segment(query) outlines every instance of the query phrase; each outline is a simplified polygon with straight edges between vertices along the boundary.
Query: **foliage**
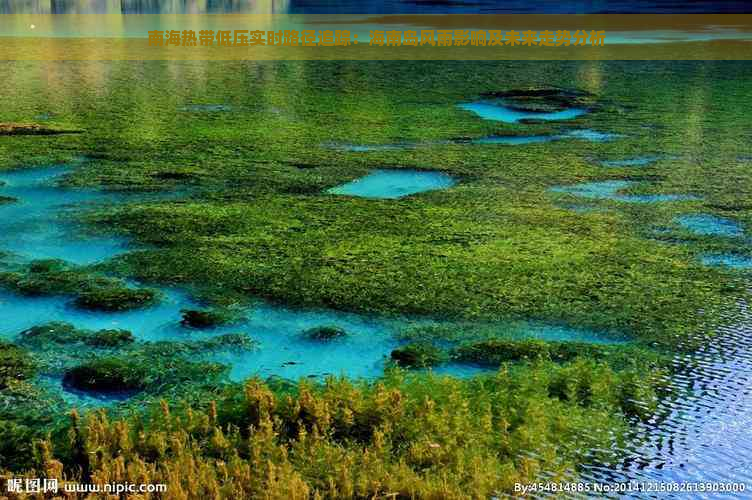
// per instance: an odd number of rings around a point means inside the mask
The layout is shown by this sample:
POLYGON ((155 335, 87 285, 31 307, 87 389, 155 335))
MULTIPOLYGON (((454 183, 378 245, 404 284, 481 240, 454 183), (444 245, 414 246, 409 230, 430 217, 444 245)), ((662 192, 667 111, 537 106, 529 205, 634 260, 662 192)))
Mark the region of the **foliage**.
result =
POLYGON ((222 309, 200 310, 192 310, 186 309, 181 311, 182 317, 181 324, 187 327, 202 329, 203 328, 210 328, 232 322, 236 319, 229 311, 222 309))
POLYGON ((143 416, 113 421, 102 412, 74 418, 65 434, 75 439, 53 439, 39 467, 72 477, 83 469, 94 482, 133 481, 168 484, 169 497, 255 498, 262 495, 271 498, 370 498, 392 494, 400 498, 481 498, 513 490, 514 483, 532 481, 542 469, 556 470, 554 477, 573 479, 570 464, 590 459, 581 454, 584 448, 607 450, 614 446, 612 431, 624 427, 614 404, 616 375, 600 364, 592 366, 597 376, 577 368, 566 374, 587 398, 552 398, 549 387, 563 370, 537 365, 526 371, 500 371, 497 375, 468 381, 424 375, 405 378, 397 372, 375 385, 354 385, 348 381, 331 379, 319 387, 301 383, 294 393, 278 394, 256 379, 248 381, 242 391, 231 389, 214 402, 192 409, 162 402, 161 407, 143 416))
POLYGON ((53 322, 35 326, 21 332, 20 341, 25 344, 41 347, 52 344, 70 344, 81 343, 96 347, 116 347, 131 343, 135 340, 132 333, 126 330, 108 329, 94 331, 79 329, 68 323, 60 322, 53 322))
POLYGON ((119 311, 145 307, 154 303, 159 299, 159 292, 146 288, 135 289, 127 286, 122 280, 102 276, 88 269, 69 265, 63 261, 55 259, 33 261, 22 271, 7 271, 0 274, 0 285, 26 295, 53 295, 62 294, 75 295, 74 305, 83 309, 110 311, 119 311))
POLYGON ((80 293, 74 301, 75 305, 83 309, 109 311, 120 311, 141 308, 152 304, 156 302, 158 294, 155 290, 145 289, 133 289, 125 287, 114 286, 94 289, 80 293))
POLYGON ((302 334, 304 337, 310 340, 317 340, 321 341, 330 340, 346 336, 347 332, 342 328, 332 325, 324 325, 315 327, 305 330, 302 334))
POLYGON ((447 356, 442 350, 429 343, 411 343, 393 350, 390 356, 393 361, 399 366, 413 368, 420 368, 438 365, 446 360, 447 356))
POLYGON ((12 381, 28 379, 35 373, 35 364, 27 352, 23 349, 15 345, 4 342, 0 342, 0 389, 6 388, 12 381))

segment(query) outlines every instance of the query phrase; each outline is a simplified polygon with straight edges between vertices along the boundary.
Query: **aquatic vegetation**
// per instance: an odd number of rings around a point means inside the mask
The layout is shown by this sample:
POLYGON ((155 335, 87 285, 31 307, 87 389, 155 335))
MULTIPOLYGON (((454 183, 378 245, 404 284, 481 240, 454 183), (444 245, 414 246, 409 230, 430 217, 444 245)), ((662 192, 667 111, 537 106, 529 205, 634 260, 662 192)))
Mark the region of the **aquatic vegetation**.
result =
POLYGON ((182 317, 181 324, 187 327, 200 329, 211 328, 233 322, 237 319, 237 315, 233 314, 229 310, 215 308, 215 309, 198 310, 190 309, 181 310, 182 317))
POLYGON ((87 287, 85 284, 89 276, 76 269, 70 267, 64 261, 57 259, 44 259, 30 262, 25 270, 0 273, 0 283, 7 288, 19 293, 30 295, 70 294, 87 287))
POLYGON ((248 334, 242 333, 230 333, 216 336, 207 340, 203 340, 187 343, 189 347, 197 351, 207 351, 221 349, 248 350, 256 348, 258 343, 251 338, 248 334))
POLYGON ((112 348, 121 346, 135 342, 135 338, 131 332, 127 330, 115 329, 106 329, 97 331, 88 339, 84 342, 94 347, 112 348))
POLYGON ((192 112, 200 113, 205 112, 211 113, 216 112, 226 112, 233 111, 233 106, 226 104, 190 104, 181 108, 181 111, 192 112))
POLYGON ((557 140, 561 137, 553 135, 539 135, 519 136, 515 135, 501 136, 488 136, 470 140, 474 144, 491 144, 514 145, 538 144, 557 140))
POLYGON ((564 137, 572 138, 582 140, 586 140, 592 142, 609 142, 624 136, 619 134, 588 129, 577 129, 575 130, 570 130, 563 134, 564 137))
POLYGON ((535 340, 514 341, 496 340, 488 340, 459 347, 454 350, 453 354, 454 358, 460 361, 498 365, 505 362, 527 360, 531 361, 543 358, 549 356, 551 352, 549 346, 546 342, 535 340))
POLYGON ((0 342, 0 390, 6 388, 15 381, 25 380, 30 378, 36 370, 35 364, 31 357, 25 350, 18 346, 4 342, 0 342))
POLYGON ((136 392, 142 390, 146 387, 146 379, 148 372, 145 367, 117 358, 103 358, 73 368, 65 372, 63 380, 64 384, 78 390, 102 392, 136 392))
POLYGON ((34 123, 0 123, 0 136, 21 135, 46 135, 69 134, 75 134, 82 133, 84 130, 76 129, 71 129, 55 127, 34 123))
POLYGON ((566 120, 575 118, 588 112, 586 105, 592 105, 595 97, 586 92, 580 91, 549 88, 532 88, 493 92, 483 94, 483 100, 476 102, 459 104, 460 108, 474 113, 484 119, 512 123, 516 123, 526 120, 566 120))
POLYGON ((396 349, 391 352, 390 357, 397 365, 409 368, 421 368, 438 365, 446 361, 448 358, 444 352, 439 348, 430 343, 411 343, 396 349))
POLYGON ((376 170, 364 177, 343 185, 329 189, 327 192, 331 194, 357 196, 368 198, 398 198, 421 192, 439 189, 445 189, 455 184, 454 179, 449 175, 439 172, 408 170, 376 170))
POLYGON ((734 237, 743 236, 743 229, 739 223, 731 219, 716 216, 708 214, 697 214, 693 215, 683 215, 675 219, 675 222, 684 228, 699 235, 708 235, 734 237))
POLYGON ((24 270, 0 273, 0 285, 15 292, 26 295, 75 295, 74 304, 82 309, 108 311, 121 311, 150 306, 159 300, 160 294, 155 290, 147 288, 131 288, 124 281, 94 273, 86 268, 71 266, 59 259, 33 260, 24 270))
POLYGON ((333 325, 324 325, 305 330, 302 334, 306 339, 312 340, 325 341, 343 337, 347 335, 347 333, 343 328, 333 325))
POLYGON ((402 144, 343 144, 333 143, 325 143, 323 146, 342 151, 354 152, 390 151, 409 148, 413 148, 417 145, 408 143, 402 144))
MULTIPOLYGON (((42 295, 111 283, 100 269, 152 283, 215 287, 210 304, 230 304, 237 296, 270 298, 275 304, 333 309, 339 314, 302 315, 261 307, 247 328, 264 346, 256 354, 272 373, 295 378, 343 372, 372 377, 369 384, 335 381, 301 387, 277 377, 268 388, 257 382, 244 392, 235 383, 256 370, 246 357, 217 351, 247 348, 247 336, 213 342, 215 332, 179 331, 179 309, 205 307, 179 301, 154 317, 169 326, 147 329, 150 340, 185 334, 180 342, 126 343, 106 352, 143 370, 148 382, 129 409, 134 416, 90 414, 59 429, 60 410, 38 420, 22 418, 41 401, 28 395, 12 408, 13 425, 0 416, 1 467, 47 470, 34 456, 59 461, 70 479, 86 466, 97 479, 122 474, 136 482, 166 480, 176 491, 212 497, 225 490, 239 497, 375 497, 395 493, 406 498, 488 497, 510 492, 514 484, 553 476, 569 478, 589 463, 618 461, 633 418, 653 418, 666 372, 657 356, 699 346, 726 307, 746 295, 744 283, 733 273, 701 265, 690 258, 708 251, 734 251, 741 239, 716 247, 697 237, 678 249, 645 238, 641 228, 667 224, 688 209, 684 204, 610 203, 608 212, 579 215, 558 207, 574 198, 553 199, 547 188, 602 181, 604 170, 582 158, 624 158, 636 151, 686 152, 643 197, 691 193, 712 207, 729 207, 744 227, 752 221, 745 187, 752 179, 748 166, 732 160, 747 148, 748 96, 736 87, 751 74, 744 64, 713 62, 503 62, 409 62, 386 62, 298 61, 238 63, 146 62, 143 69, 161 85, 145 87, 124 62, 56 65, 65 106, 44 92, 17 89, 16 79, 0 81, 0 94, 20 96, 8 104, 7 119, 26 120, 30 110, 53 109, 61 121, 86 128, 87 133, 34 140, 9 136, 0 141, 0 168, 65 161, 82 152, 94 160, 71 171, 65 186, 144 191, 191 186, 191 194, 173 199, 129 199, 109 206, 72 202, 62 215, 146 245, 94 270, 10 268, 2 277, 8 289, 42 295), (547 346, 545 355, 510 361, 498 374, 455 380, 417 375, 399 380, 394 371, 374 380, 383 368, 362 353, 389 354, 398 343, 380 326, 364 325, 341 311, 444 317, 467 322, 528 320, 571 325, 571 331, 619 331, 643 343, 638 347, 547 346), (532 80, 581 86, 598 93, 598 102, 630 102, 629 118, 591 102, 517 103, 517 107, 548 113, 570 108, 601 110, 578 118, 574 131, 552 122, 525 124, 481 120, 450 105, 494 88, 519 88, 532 80), (462 182, 458 187, 392 202, 324 195, 325 190, 377 169, 437 170, 462 182), (573 138, 525 148, 465 147, 446 138, 506 136, 522 133, 573 138), (300 330, 329 323, 346 326, 348 337, 325 345, 301 340, 300 330), (393 145, 395 138, 429 147, 373 150, 366 157, 320 146, 324 144, 393 145), (190 102, 233 103, 233 113, 184 113, 180 108, 190 102), (31 452, 28 445, 51 431, 49 454, 31 452), (162 395, 169 403, 152 414, 141 405, 162 395), (89 76, 99 71, 118 78, 115 86, 89 76), (718 106, 699 106, 701 95, 719 96, 718 106), (340 347, 365 366, 344 365, 340 347), (636 69, 661 75, 655 80, 631 77, 636 69), (314 348, 331 356, 312 364, 314 348), (227 79, 228 71, 260 78, 227 79), (227 367, 202 363, 216 355, 227 367), (177 402, 190 397, 191 413, 177 402), (91 99, 94 80, 101 98, 91 99), (292 343, 302 354, 282 350, 292 343)), ((66 371, 103 354, 102 348, 80 343, 59 345, 66 371)), ((37 75, 36 62, 8 62, 10 74, 37 75)), ((470 345, 491 339, 462 330, 451 342, 470 345)), ((609 172, 609 181, 635 181, 617 168, 609 172)), ((86 311, 68 310, 96 331, 86 311)), ((547 340, 566 334, 546 329, 547 340)), ((16 237, 0 248, 12 251, 16 237)))
POLYGON ((496 366, 506 362, 533 361, 545 359, 555 362, 569 362, 579 357, 583 357, 602 360, 611 351, 618 348, 601 345, 578 342, 549 342, 533 339, 517 340, 495 339, 490 339, 482 341, 463 344, 452 350, 452 356, 455 360, 496 366))
MULTIPOLYGON (((65 370, 63 377, 63 383, 77 390, 101 392, 135 392, 144 391, 156 395, 184 385, 199 382, 203 384, 216 383, 227 371, 227 367, 217 363, 201 361, 195 362, 182 357, 173 352, 171 343, 146 344, 122 353, 94 359, 65 370)), ((195 349, 188 348, 187 352, 195 352, 195 349)))
POLYGON ((522 110, 503 104, 503 102, 485 101, 465 103, 459 105, 460 108, 475 113, 481 118, 488 120, 500 121, 510 123, 516 123, 526 120, 566 120, 575 118, 586 113, 585 109, 577 108, 573 108, 557 111, 546 112, 522 110))
POLYGON ((112 311, 121 311, 139 308, 148 307, 158 301, 159 294, 156 290, 148 289, 135 289, 124 286, 109 286, 107 287, 99 287, 84 291, 78 294, 73 303, 78 307, 91 310, 112 311))
POLYGON ((609 167, 642 167, 647 166, 661 159, 657 156, 645 156, 643 157, 631 158, 615 160, 601 160, 599 163, 604 166, 609 167))
POLYGON ((21 343, 43 347, 48 345, 81 343, 95 347, 105 347, 110 348, 132 343, 136 340, 132 333, 126 330, 106 329, 95 331, 79 329, 68 323, 60 322, 52 322, 32 327, 23 331, 19 335, 21 343))
POLYGON ((577 196, 590 199, 606 199, 629 203, 653 203, 666 202, 689 201, 698 200, 697 196, 682 194, 646 194, 642 195, 630 194, 621 194, 619 193, 633 186, 635 182, 623 180, 612 180, 610 181, 602 181, 582 183, 570 186, 557 186, 550 188, 550 192, 571 194, 577 196))
POLYGON ((570 89, 558 87, 529 87, 508 90, 488 92, 481 95, 485 98, 491 98, 501 100, 516 108, 534 112, 551 112, 575 107, 599 108, 595 94, 579 89, 570 89))
MULTIPOLYGON (((45 451, 40 468, 56 463, 74 480, 80 467, 90 470, 92 479, 110 477, 118 466, 124 481, 164 482, 170 474, 171 494, 207 495, 221 487, 231 489, 235 497, 248 498, 265 495, 293 498, 328 497, 367 498, 391 493, 416 498, 465 498, 512 492, 516 482, 532 480, 543 470, 555 470, 564 477, 574 478, 568 464, 589 460, 575 447, 563 445, 577 436, 579 443, 590 449, 610 450, 614 430, 624 428, 620 407, 613 403, 622 389, 624 376, 612 372, 603 366, 531 367, 532 372, 510 370, 469 382, 424 375, 406 378, 396 374, 375 385, 355 385, 349 381, 333 379, 318 387, 303 383, 284 393, 276 393, 257 380, 248 381, 242 390, 234 389, 201 406, 188 409, 164 401, 146 416, 115 420, 100 412, 70 419, 65 428, 40 446, 45 451), (558 397, 562 378, 587 398, 558 397), (338 470, 338 474, 321 473, 321 457, 338 470)), ((611 453, 603 450, 601 458, 608 459, 611 453)))

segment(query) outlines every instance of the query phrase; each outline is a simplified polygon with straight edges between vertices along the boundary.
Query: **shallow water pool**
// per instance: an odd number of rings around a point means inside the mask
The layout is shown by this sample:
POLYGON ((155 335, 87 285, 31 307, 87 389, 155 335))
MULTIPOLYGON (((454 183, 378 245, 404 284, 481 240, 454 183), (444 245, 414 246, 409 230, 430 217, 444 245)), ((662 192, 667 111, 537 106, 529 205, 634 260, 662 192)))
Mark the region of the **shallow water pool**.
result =
POLYGON ((701 256, 701 261, 704 265, 713 266, 723 266, 735 269, 752 269, 752 257, 729 253, 727 254, 706 254, 701 256))
POLYGON ((459 104, 460 108, 474 113, 480 117, 487 120, 500 121, 508 123, 517 123, 525 119, 554 120, 569 120, 585 114, 588 110, 581 108, 572 108, 551 112, 543 112, 531 111, 507 106, 500 102, 490 101, 480 101, 476 102, 459 104))
POLYGON ((647 166, 659 160, 658 156, 646 156, 644 157, 631 158, 616 160, 604 160, 600 161, 600 165, 608 167, 642 167, 647 166))
MULTIPOLYGON (((185 290, 162 287, 160 302, 150 307, 119 312, 88 311, 74 307, 70 296, 24 296, 0 290, 0 338, 7 341, 16 340, 20 332, 33 326, 55 321, 64 321, 82 330, 123 329, 131 331, 138 341, 198 341, 229 333, 247 333, 258 345, 250 350, 221 349, 204 353, 201 357, 230 365, 230 379, 238 381, 254 376, 292 379, 324 377, 330 375, 358 378, 374 378, 382 375, 392 350, 403 344, 398 333, 406 328, 447 323, 425 318, 387 318, 324 309, 310 310, 295 309, 259 301, 239 311, 239 318, 235 323, 202 330, 187 328, 181 324, 181 310, 202 308, 185 290), (335 326, 346 330, 345 337, 322 341, 312 340, 303 335, 306 330, 321 326, 335 326)), ((0 251, 13 246, 16 239, 29 242, 27 252, 19 252, 20 261, 41 257, 56 257, 79 263, 106 259, 127 250, 127 246, 102 243, 101 239, 71 233, 62 214, 91 202, 124 200, 122 196, 88 190, 68 189, 54 185, 54 179, 70 170, 64 166, 23 170, 0 174, 7 183, 1 190, 18 198, 18 202, 0 208, 8 214, 0 223, 12 235, 0 240, 0 251), (47 241, 50 251, 39 256, 36 241, 47 241)), ((341 194, 384 198, 397 197, 431 189, 441 189, 455 184, 453 178, 443 173, 408 170, 377 170, 362 179, 335 189, 341 194)), ((614 342, 613 336, 572 328, 532 323, 515 326, 516 337, 594 342, 614 342)), ((65 392, 64 398, 69 404, 92 406, 112 404, 129 395, 99 395, 65 389, 57 376, 46 374, 39 379, 49 390, 65 392)), ((489 371, 485 368, 466 364, 449 363, 435 370, 439 373, 462 377, 489 371)), ((495 326, 502 332, 510 331, 510 325, 499 323, 495 326)))
POLYGON ((71 218, 72 211, 95 203, 120 201, 122 197, 112 193, 86 189, 62 189, 54 185, 55 180, 69 171, 69 167, 64 165, 0 172, 0 181, 6 183, 0 187, 0 195, 14 197, 15 201, 0 205, 0 249, 23 259, 36 259, 57 258, 76 264, 88 264, 106 259, 127 251, 125 239, 112 236, 94 236, 81 234, 80 229, 71 218))
POLYGON ((635 195, 621 194, 619 193, 635 184, 633 181, 616 180, 602 181, 588 182, 567 186, 557 186, 550 188, 550 192, 569 194, 589 199, 605 199, 630 203, 651 203, 698 200, 698 198, 692 195, 678 194, 657 194, 635 195))
POLYGON ((716 216, 708 214, 696 214, 692 215, 686 215, 678 217, 675 220, 680 226, 698 235, 708 235, 734 237, 743 236, 743 228, 739 223, 731 219, 716 216))
POLYGON ((393 199, 421 192, 449 188, 457 182, 448 174, 432 171, 404 170, 375 170, 365 176, 348 183, 326 190, 331 194, 354 196, 370 198, 376 198, 393 199))
POLYGON ((565 137, 596 142, 609 142, 622 137, 624 135, 588 129, 577 129, 568 131, 562 136, 565 137))

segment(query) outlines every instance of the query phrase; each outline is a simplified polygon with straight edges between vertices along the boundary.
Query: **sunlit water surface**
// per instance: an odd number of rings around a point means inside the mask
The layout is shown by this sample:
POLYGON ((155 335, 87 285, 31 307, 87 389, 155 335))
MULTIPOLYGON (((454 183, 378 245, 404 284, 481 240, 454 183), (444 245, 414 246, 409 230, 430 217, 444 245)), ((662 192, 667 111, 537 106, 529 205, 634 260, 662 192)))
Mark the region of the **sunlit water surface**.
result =
MULTIPOLYGON (((420 318, 387 318, 328 310, 302 310, 260 302, 245 309, 238 322, 204 330, 190 329, 181 325, 181 310, 200 308, 200 304, 181 289, 159 288, 162 296, 158 304, 148 308, 118 312, 103 312, 83 310, 73 306, 71 298, 66 296, 27 297, 4 291, 0 292, 0 316, 5 319, 0 327, 0 339, 13 340, 24 329, 50 321, 64 321, 84 329, 127 329, 141 341, 185 341, 200 340, 227 333, 248 333, 259 345, 250 351, 221 351, 211 358, 230 366, 230 379, 241 380, 254 376, 293 379, 344 375, 353 378, 374 378, 382 375, 391 351, 402 343, 395 334, 408 327, 439 324, 439 320, 420 318), (310 340, 302 334, 308 329, 323 325, 340 327, 348 333, 344 337, 326 341, 310 340)), ((59 258, 72 263, 87 264, 107 259, 128 250, 128 241, 119 238, 94 236, 83 233, 73 217, 74 208, 94 207, 98 203, 118 203, 127 201, 127 196, 87 189, 67 189, 56 185, 57 180, 71 169, 69 165, 0 172, 0 179, 6 183, 0 190, 4 195, 16 197, 17 201, 0 206, 0 230, 3 234, 2 244, 11 254, 10 261, 23 262, 40 258, 59 258)), ((339 194, 384 198, 394 198, 430 189, 446 188, 455 183, 447 174, 406 170, 377 170, 365 177, 338 190, 339 194)), ((521 337, 551 340, 576 340, 590 342, 610 342, 619 340, 592 332, 557 326, 531 323, 522 328, 521 337)), ((128 396, 103 398, 80 391, 67 391, 65 398, 73 404, 117 401, 128 396)), ((436 369, 440 373, 467 377, 487 370, 468 364, 449 364, 436 369)), ((58 377, 43 377, 39 382, 51 388, 62 388, 58 377)))

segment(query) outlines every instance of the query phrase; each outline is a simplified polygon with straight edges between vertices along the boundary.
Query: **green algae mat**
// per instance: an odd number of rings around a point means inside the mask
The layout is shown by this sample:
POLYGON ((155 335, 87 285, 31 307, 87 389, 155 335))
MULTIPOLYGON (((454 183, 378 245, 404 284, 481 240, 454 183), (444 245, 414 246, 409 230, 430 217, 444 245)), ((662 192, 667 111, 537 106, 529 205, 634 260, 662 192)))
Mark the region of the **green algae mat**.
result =
MULTIPOLYGON (((361 62, 93 62, 1 62, 0 95, 5 96, 0 122, 0 162, 3 170, 67 164, 61 187, 114 193, 118 203, 76 204, 71 214, 84 232, 129 238, 131 250, 93 265, 72 268, 58 263, 19 265, 6 255, 0 282, 10 295, 76 295, 76 304, 94 310, 117 311, 148 306, 160 298, 159 287, 184 287, 202 300, 206 311, 183 311, 183 317, 223 323, 239 307, 255 299, 299 309, 321 309, 384 318, 430 318, 442 325, 404 330, 380 377, 365 379, 232 381, 204 338, 175 339, 167 343, 137 341, 124 329, 83 330, 59 323, 32 333, 5 332, 0 359, 0 396, 11 403, 0 410, 0 471, 45 470, 70 477, 148 478, 194 497, 371 498, 395 493, 400 498, 482 498, 546 477, 574 479, 590 466, 616 464, 626 457, 641 423, 661 419, 661 402, 686 395, 669 381, 678 366, 671 359, 702 348, 747 296, 748 267, 723 263, 749 262, 752 231, 752 94, 747 90, 752 63, 715 61, 361 62), (114 386, 139 393, 102 412, 69 415, 71 405, 48 401, 39 379, 53 372, 78 391, 114 386), (437 174, 442 181, 395 196, 358 196, 357 183, 381 172, 437 174), (599 342, 511 334, 529 323, 561 326, 566 331, 596 332, 599 342), (452 361, 483 367, 469 376, 425 369, 452 361), (727 230, 693 230, 685 221, 721 222, 727 230), (521 137, 506 144, 489 137, 521 137)), ((254 332, 221 340, 250 349, 254 332)))

